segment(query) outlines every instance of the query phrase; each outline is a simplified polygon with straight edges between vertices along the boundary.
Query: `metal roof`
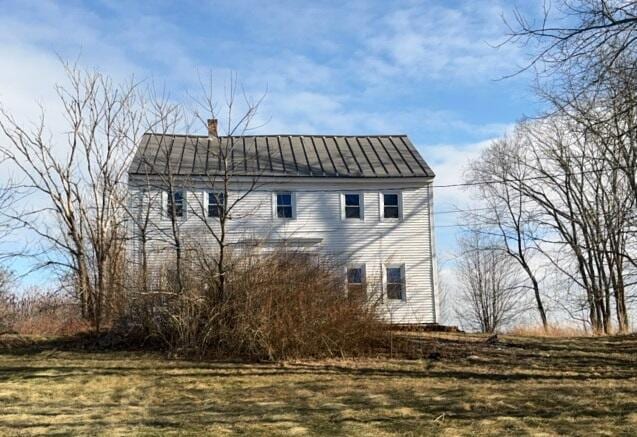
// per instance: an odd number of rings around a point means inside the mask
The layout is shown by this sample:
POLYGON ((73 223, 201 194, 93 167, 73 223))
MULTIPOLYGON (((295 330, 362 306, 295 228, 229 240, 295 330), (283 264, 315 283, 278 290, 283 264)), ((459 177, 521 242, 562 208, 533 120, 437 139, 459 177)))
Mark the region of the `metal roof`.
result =
POLYGON ((171 174, 177 176, 203 176, 223 174, 222 156, 228 155, 229 173, 236 176, 345 177, 433 177, 434 173, 420 155, 406 135, 350 136, 276 135, 216 137, 187 135, 171 135, 146 133, 142 139, 129 169, 129 174, 171 174))

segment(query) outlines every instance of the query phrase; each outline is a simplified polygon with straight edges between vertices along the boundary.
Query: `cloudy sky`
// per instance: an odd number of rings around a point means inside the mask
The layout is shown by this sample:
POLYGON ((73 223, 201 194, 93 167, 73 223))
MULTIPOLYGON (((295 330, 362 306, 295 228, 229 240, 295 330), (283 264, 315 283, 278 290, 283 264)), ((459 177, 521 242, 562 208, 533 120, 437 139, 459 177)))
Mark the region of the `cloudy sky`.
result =
MULTIPOLYGON (((177 98, 197 85, 197 71, 213 70, 215 78, 222 86, 232 72, 236 72, 250 94, 268 93, 260 114, 263 133, 350 134, 407 133, 437 174, 436 184, 460 183, 467 160, 522 117, 537 112, 528 74, 502 80, 504 76, 514 73, 526 60, 524 51, 511 45, 496 48, 507 36, 503 17, 511 17, 513 1, 266 1, 250 0, 216 1, 153 1, 139 2, 108 0, 84 1, 0 0, 0 42, 2 65, 0 69, 0 102, 21 117, 35 116, 36 102, 55 109, 54 83, 63 81, 58 57, 79 60, 80 64, 101 70, 122 79, 131 75, 163 84, 177 98)), ((456 215, 445 211, 467 205, 469 195, 456 189, 436 188, 436 201, 439 251, 443 260, 454 248, 456 215)), ((531 15, 541 2, 520 0, 518 6, 531 15)))

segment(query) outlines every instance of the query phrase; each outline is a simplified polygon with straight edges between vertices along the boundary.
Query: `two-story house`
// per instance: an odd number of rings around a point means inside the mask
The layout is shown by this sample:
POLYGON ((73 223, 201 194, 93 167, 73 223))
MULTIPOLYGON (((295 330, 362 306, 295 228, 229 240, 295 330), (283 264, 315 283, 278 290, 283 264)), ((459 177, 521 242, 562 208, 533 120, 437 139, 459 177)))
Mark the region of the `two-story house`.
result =
MULTIPOLYGON (((203 220, 216 221, 218 202, 224 201, 218 190, 224 175, 232 177, 228 197, 241 198, 228 222, 228 238, 238 244, 258 240, 263 247, 287 246, 337 256, 344 261, 343 277, 350 287, 365 283, 380 284, 386 316, 393 324, 424 324, 437 322, 436 272, 432 206, 434 174, 406 135, 340 136, 300 135, 272 135, 220 137, 216 133, 216 121, 210 121, 208 136, 145 134, 128 171, 131 197, 145 200, 148 210, 147 218, 166 234, 170 225, 169 214, 177 214, 181 233, 200 239, 207 238, 203 220), (225 169, 220 150, 232 142, 231 152, 225 169)), ((156 237, 146 248, 151 263, 161 261, 167 252, 156 237)), ((133 261, 140 256, 140 243, 134 232, 130 249, 133 261)))

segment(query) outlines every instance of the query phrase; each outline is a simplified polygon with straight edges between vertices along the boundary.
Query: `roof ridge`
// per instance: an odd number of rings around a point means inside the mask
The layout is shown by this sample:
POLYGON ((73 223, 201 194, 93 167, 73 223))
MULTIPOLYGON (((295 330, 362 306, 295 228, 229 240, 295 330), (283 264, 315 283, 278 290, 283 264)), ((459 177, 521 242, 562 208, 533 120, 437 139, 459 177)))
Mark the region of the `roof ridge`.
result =
MULTIPOLYGON (((234 135, 230 136, 224 135, 218 137, 220 138, 227 138, 231 137, 238 138, 265 137, 308 137, 323 138, 327 137, 356 138, 383 137, 408 137, 408 135, 403 133, 398 134, 354 134, 356 135, 348 134, 347 135, 341 134, 266 134, 244 135, 234 135)), ((163 133, 148 131, 142 135, 151 135, 164 136, 181 137, 204 138, 208 138, 208 135, 174 133, 163 133)))

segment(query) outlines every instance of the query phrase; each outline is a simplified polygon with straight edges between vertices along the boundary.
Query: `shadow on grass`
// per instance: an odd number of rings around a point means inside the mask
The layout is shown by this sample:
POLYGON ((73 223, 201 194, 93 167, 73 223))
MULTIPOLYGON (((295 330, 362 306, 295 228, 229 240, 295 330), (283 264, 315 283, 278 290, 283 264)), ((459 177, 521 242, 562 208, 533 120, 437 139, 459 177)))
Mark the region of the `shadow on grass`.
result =
MULTIPOLYGON (((629 412, 634 411, 637 387, 613 387, 587 386, 566 380, 559 384, 522 386, 515 391, 489 384, 484 387, 474 386, 458 379, 452 385, 410 385, 392 386, 397 372, 379 372, 372 368, 373 380, 367 379, 362 383, 349 382, 348 390, 338 390, 338 383, 317 378, 288 381, 276 392, 272 387, 284 380, 274 381, 270 384, 254 386, 247 390, 243 387, 225 388, 222 393, 214 392, 213 396, 206 396, 206 389, 183 387, 177 398, 158 402, 149 406, 138 416, 122 419, 117 425, 134 428, 147 427, 160 430, 198 428, 221 426, 237 430, 269 426, 288 428, 292 424, 299 424, 314 433, 347 433, 351 426, 369 426, 389 432, 401 432, 432 428, 442 416, 447 421, 469 427, 479 421, 512 418, 527 422, 535 420, 545 423, 551 420, 577 418, 584 424, 586 420, 623 421, 629 412), (629 400, 622 403, 612 399, 611 394, 620 392, 629 400)), ((69 419, 56 425, 78 430, 112 426, 112 422, 101 417, 93 421, 69 419)), ((14 429, 32 427, 49 427, 50 423, 37 417, 46 415, 32 409, 30 419, 12 422, 9 426, 14 429)), ((335 373, 341 376, 368 374, 370 369, 343 369, 338 365, 335 373)), ((93 407, 107 416, 112 409, 122 408, 121 403, 106 404, 101 402, 93 407)), ((297 374, 293 369, 285 369, 280 372, 281 377, 297 374)), ((228 378, 256 375, 225 372, 228 378)), ((335 366, 326 366, 329 374, 334 374, 335 366)), ((313 375, 324 370, 312 367, 313 375)), ((461 374, 452 373, 451 378, 462 378, 461 374)))
POLYGON ((107 331, 99 334, 89 333, 82 333, 71 336, 47 337, 35 337, 15 335, 0 335, 0 355, 14 355, 19 356, 39 354, 48 351, 62 351, 84 353, 110 353, 118 351, 125 352, 125 351, 136 352, 144 351, 155 352, 160 350, 159 343, 150 341, 131 342, 122 337, 113 335, 107 331))
POLYGON ((355 379, 386 378, 394 380, 402 379, 445 378, 471 382, 481 381, 493 383, 513 383, 525 381, 567 381, 608 380, 637 377, 637 362, 634 360, 584 359, 557 359, 537 364, 530 369, 523 367, 516 367, 512 364, 497 366, 492 363, 477 363, 465 362, 462 368, 433 367, 429 369, 414 369, 367 367, 340 365, 293 364, 283 367, 271 364, 217 364, 213 362, 183 362, 179 365, 156 365, 151 362, 147 365, 113 366, 106 363, 87 366, 59 365, 30 365, 12 366, 0 365, 0 382, 11 382, 19 380, 57 380, 82 376, 126 376, 135 375, 165 379, 196 378, 241 378, 311 376, 319 377, 328 376, 344 376, 355 379))

